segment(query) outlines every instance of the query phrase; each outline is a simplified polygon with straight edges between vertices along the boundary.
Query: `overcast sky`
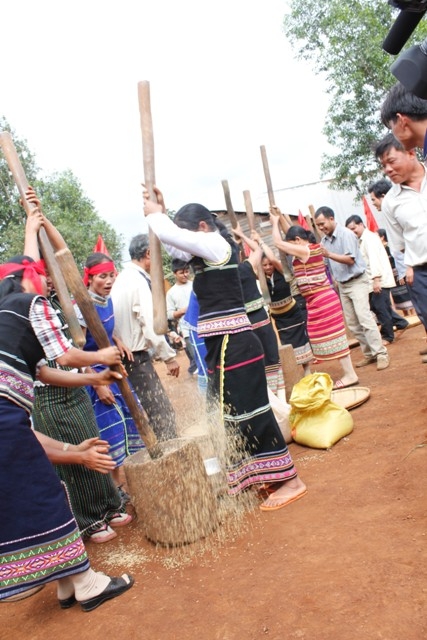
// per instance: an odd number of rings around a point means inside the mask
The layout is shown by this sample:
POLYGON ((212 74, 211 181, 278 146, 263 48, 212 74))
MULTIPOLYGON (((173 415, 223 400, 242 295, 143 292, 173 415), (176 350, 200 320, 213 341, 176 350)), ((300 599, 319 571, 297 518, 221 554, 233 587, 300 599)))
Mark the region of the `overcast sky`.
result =
POLYGON ((213 210, 224 206, 221 179, 229 180, 234 209, 244 209, 242 191, 250 190, 255 208, 268 208, 259 145, 266 147, 274 189, 318 180, 321 153, 328 148, 321 132, 328 104, 321 78, 315 76, 308 65, 295 61, 281 28, 287 0, 215 0, 212 4, 193 0, 145 2, 141 0, 76 0, 72 1, 26 0, 3 3, 2 11, 0 112, 21 137, 26 139, 45 175, 70 168, 81 182, 86 195, 94 202, 97 212, 127 239, 143 229, 140 183, 143 178, 142 149, 137 92, 137 82, 147 79, 150 83, 156 162, 156 180, 171 210, 197 200, 213 210))

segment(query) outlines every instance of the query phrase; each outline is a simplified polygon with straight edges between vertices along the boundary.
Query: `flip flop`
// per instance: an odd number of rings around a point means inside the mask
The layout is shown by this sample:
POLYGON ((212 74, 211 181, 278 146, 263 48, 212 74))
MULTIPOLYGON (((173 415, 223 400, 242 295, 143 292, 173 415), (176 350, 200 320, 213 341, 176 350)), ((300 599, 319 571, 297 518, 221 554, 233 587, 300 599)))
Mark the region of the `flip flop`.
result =
POLYGON ((259 508, 263 511, 275 511, 280 509, 298 500, 303 497, 307 494, 307 490, 306 490, 301 493, 278 504, 273 506, 269 506, 262 503, 259 508))
POLYGON ((359 384, 359 380, 356 381, 349 384, 344 384, 341 379, 339 379, 334 383, 333 390, 334 390, 347 388, 355 386, 359 384))

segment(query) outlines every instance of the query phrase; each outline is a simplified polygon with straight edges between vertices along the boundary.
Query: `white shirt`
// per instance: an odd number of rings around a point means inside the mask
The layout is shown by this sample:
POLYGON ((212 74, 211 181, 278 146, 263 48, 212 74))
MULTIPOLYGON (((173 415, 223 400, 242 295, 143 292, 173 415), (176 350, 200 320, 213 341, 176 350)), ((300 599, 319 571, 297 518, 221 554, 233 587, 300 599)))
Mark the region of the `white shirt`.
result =
POLYGON ((386 288, 391 288, 395 286, 395 282, 389 259, 386 251, 379 236, 375 233, 365 228, 359 240, 360 249, 366 264, 366 270, 369 280, 369 286, 370 292, 373 291, 373 280, 378 276, 381 280, 381 287, 386 288))
POLYGON ((230 252, 230 244, 217 232, 192 231, 178 227, 168 216, 162 213, 154 213, 146 217, 149 226, 161 241, 169 255, 187 262, 194 256, 200 257, 207 261, 218 264, 226 260, 230 252))
MULTIPOLYGON (((174 312, 179 309, 183 309, 188 307, 189 302, 193 286, 193 282, 189 279, 186 283, 182 284, 175 283, 167 292, 166 296, 167 314, 168 319, 173 320, 174 318, 174 312)), ((189 336, 189 324, 184 319, 184 315, 178 319, 178 328, 184 338, 189 336)))
POLYGON ((112 288, 111 295, 114 307, 115 323, 115 332, 132 352, 150 350, 153 356, 164 361, 172 359, 176 354, 166 341, 165 336, 154 333, 153 320, 153 306, 151 290, 147 281, 149 275, 138 265, 131 263, 122 270, 117 277, 112 288))
POLYGON ((395 184, 388 192, 383 199, 381 209, 385 219, 388 239, 393 252, 405 251, 405 265, 412 266, 427 264, 427 181, 425 176, 422 183, 420 192, 404 185, 395 184))

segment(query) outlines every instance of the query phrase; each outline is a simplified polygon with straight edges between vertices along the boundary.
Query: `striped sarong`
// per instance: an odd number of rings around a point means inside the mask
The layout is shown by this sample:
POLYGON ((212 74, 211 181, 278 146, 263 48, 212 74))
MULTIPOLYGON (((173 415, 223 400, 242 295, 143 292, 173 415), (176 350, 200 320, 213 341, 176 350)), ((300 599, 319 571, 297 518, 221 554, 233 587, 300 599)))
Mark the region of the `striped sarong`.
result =
POLYGON ((64 489, 53 467, 31 428, 27 412, 5 398, 0 396, 0 480, 2 491, 2 512, 5 516, 0 527, 0 599, 17 594, 38 585, 82 572, 89 568, 89 563, 83 542, 67 501, 64 489))
POLYGON ((229 493, 233 495, 254 484, 269 482, 282 482, 296 476, 294 465, 269 403, 264 367, 264 360, 262 344, 252 330, 239 333, 205 339, 207 351, 206 359, 208 368, 208 397, 219 400, 227 435, 227 474, 229 493))
POLYGON ((310 256, 306 264, 295 258, 293 263, 294 271, 300 291, 306 300, 307 308, 307 330, 314 356, 320 360, 332 360, 349 355, 349 348, 345 328, 341 303, 337 294, 330 284, 320 246, 313 243, 310 247, 310 256))
MULTIPOLYGON (((35 429, 56 440, 77 444, 89 438, 99 437, 99 432, 90 399, 85 388, 65 388, 49 386, 35 387, 35 400, 32 417, 35 429)), ((102 474, 80 465, 54 465, 59 477, 66 485, 72 509, 81 532, 88 534, 110 520, 113 515, 124 510, 115 485, 110 474, 102 474)))

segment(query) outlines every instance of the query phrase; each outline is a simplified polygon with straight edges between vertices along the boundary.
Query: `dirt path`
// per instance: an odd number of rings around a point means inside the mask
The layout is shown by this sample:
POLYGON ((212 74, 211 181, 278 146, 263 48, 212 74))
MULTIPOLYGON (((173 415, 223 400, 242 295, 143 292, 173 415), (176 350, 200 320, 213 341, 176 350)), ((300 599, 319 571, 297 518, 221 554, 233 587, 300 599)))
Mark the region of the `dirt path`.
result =
MULTIPOLYGON (((222 640, 293 640, 424 640, 427 636, 427 490, 426 475, 427 457, 426 392, 427 364, 421 364, 418 352, 424 345, 424 330, 419 326, 408 331, 390 349, 391 367, 378 373, 373 365, 360 370, 360 383, 371 388, 371 400, 353 411, 355 430, 329 451, 311 450, 291 443, 290 449, 310 493, 302 500, 270 515, 256 511, 246 517, 242 530, 221 547, 197 544, 179 552, 157 550, 140 535, 136 522, 121 531, 116 539, 105 545, 87 544, 93 567, 108 572, 130 571, 137 579, 132 591, 86 615, 76 607, 63 612, 57 605, 53 583, 34 597, 16 604, 0 604, 0 638, 19 640, 73 639, 222 640)), ((196 381, 186 374, 186 359, 182 354, 183 375, 179 381, 164 379, 183 426, 190 431, 196 426, 200 408, 188 410, 189 399, 195 398, 196 381)), ((335 363, 322 367, 333 376, 340 373, 335 363)), ((361 358, 358 347, 351 352, 354 360, 361 358)))

